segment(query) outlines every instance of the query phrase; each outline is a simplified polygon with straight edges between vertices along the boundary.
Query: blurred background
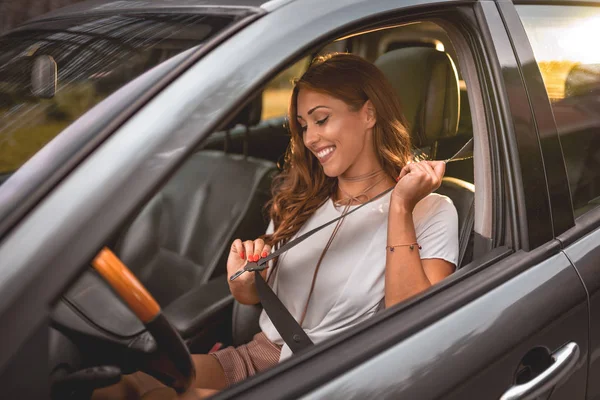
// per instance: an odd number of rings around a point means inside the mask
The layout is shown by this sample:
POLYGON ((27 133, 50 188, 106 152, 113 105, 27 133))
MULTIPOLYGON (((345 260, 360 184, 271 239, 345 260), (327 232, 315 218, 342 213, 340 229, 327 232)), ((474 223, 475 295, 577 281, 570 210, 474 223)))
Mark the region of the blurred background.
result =
POLYGON ((12 28, 29 19, 43 14, 55 9, 81 1, 82 0, 0 0, 0 34, 12 28))

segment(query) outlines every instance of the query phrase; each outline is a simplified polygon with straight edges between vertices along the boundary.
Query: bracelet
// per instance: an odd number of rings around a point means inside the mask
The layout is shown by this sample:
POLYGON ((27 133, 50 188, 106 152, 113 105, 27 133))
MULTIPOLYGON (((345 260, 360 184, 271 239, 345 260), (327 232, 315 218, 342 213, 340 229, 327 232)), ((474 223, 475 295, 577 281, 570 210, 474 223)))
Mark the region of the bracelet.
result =
POLYGON ((394 252, 396 247, 409 247, 410 251, 414 250, 415 245, 417 246, 420 251, 423 248, 416 242, 413 243, 407 244, 400 244, 396 245, 386 246, 386 251, 388 248, 390 252, 394 252))

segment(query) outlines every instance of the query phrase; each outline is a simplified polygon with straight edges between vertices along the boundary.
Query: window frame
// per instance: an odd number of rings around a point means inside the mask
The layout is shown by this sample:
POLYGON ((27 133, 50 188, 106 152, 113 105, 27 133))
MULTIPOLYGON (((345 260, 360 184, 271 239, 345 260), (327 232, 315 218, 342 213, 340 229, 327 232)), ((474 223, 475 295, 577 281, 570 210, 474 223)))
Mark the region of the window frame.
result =
MULTIPOLYGON (((568 178, 558 128, 555 122, 553 111, 531 44, 515 7, 520 3, 511 4, 502 2, 498 4, 500 12, 510 31, 515 52, 523 70, 523 78, 529 97, 530 105, 535 115, 536 128, 540 141, 544 161, 544 166, 552 212, 552 222, 555 237, 562 232, 566 231, 574 225, 573 207, 571 199, 568 178)), ((541 2, 536 5, 543 5, 541 2)))
POLYGON ((527 81, 528 91, 534 94, 530 97, 537 99, 535 105, 539 111, 538 120, 544 119, 548 128, 543 134, 553 138, 554 143, 543 147, 544 157, 549 160, 560 160, 560 162, 552 162, 546 163, 546 175, 554 189, 549 194, 552 203, 558 205, 552 209, 555 235, 561 242, 563 246, 567 246, 596 229, 600 227, 600 207, 593 208, 578 217, 574 217, 574 213, 563 150, 560 144, 560 136, 558 127, 555 121, 553 112, 533 50, 517 11, 516 6, 521 5, 550 5, 567 7, 572 6, 600 7, 600 2, 585 0, 573 3, 568 1, 552 0, 542 1, 518 1, 513 4, 502 4, 501 7, 504 17, 511 26, 513 36, 521 45, 518 51, 519 57, 528 61, 529 73, 527 81))

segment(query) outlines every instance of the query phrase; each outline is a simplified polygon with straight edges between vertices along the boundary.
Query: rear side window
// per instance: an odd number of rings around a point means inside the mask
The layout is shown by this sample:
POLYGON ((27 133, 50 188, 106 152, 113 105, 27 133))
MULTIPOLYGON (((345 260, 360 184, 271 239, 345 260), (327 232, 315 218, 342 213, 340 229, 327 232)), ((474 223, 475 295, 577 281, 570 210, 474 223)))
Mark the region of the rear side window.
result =
POLYGON ((121 87, 158 64, 184 51, 200 44, 233 22, 232 16, 165 14, 148 14, 144 13, 72 18, 35 23, 0 37, 0 184, 67 126, 88 110, 121 87), (43 75, 41 89, 39 78, 43 75))
POLYGON ((575 216, 579 216, 587 211, 600 205, 600 55, 597 40, 600 36, 600 8, 584 6, 544 5, 518 5, 517 9, 532 46, 552 107, 558 128, 568 175, 575 216))

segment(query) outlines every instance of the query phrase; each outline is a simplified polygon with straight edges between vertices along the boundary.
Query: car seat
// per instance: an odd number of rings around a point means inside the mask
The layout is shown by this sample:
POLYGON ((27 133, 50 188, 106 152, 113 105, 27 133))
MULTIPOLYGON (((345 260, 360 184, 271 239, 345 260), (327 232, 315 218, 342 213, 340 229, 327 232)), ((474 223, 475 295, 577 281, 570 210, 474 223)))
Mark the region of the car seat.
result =
MULTIPOLYGON (((235 238, 253 238, 264 234, 268 221, 261 209, 270 197, 271 179, 277 171, 275 164, 265 160, 213 150, 201 150, 192 155, 167 183, 147 204, 120 236, 115 247, 116 253, 148 289, 163 307, 199 284, 204 283, 213 277, 225 274, 229 247, 235 238)), ((245 107, 225 129, 229 129, 238 124, 249 126, 256 125, 260 121, 262 99, 258 97, 245 107)))
MULTIPOLYGON (((390 51, 380 56, 375 62, 389 80, 396 92, 408 123, 413 145, 418 148, 417 153, 426 155, 429 159, 437 159, 439 154, 449 157, 457 150, 455 141, 460 113, 460 93, 457 73, 454 64, 447 53, 428 47, 408 47, 390 51), (453 146, 450 152, 445 148, 453 146)), ((452 200, 457 210, 459 222, 459 254, 458 267, 470 262, 472 254, 474 211, 474 184, 452 176, 447 174, 437 192, 447 196, 452 200)))

